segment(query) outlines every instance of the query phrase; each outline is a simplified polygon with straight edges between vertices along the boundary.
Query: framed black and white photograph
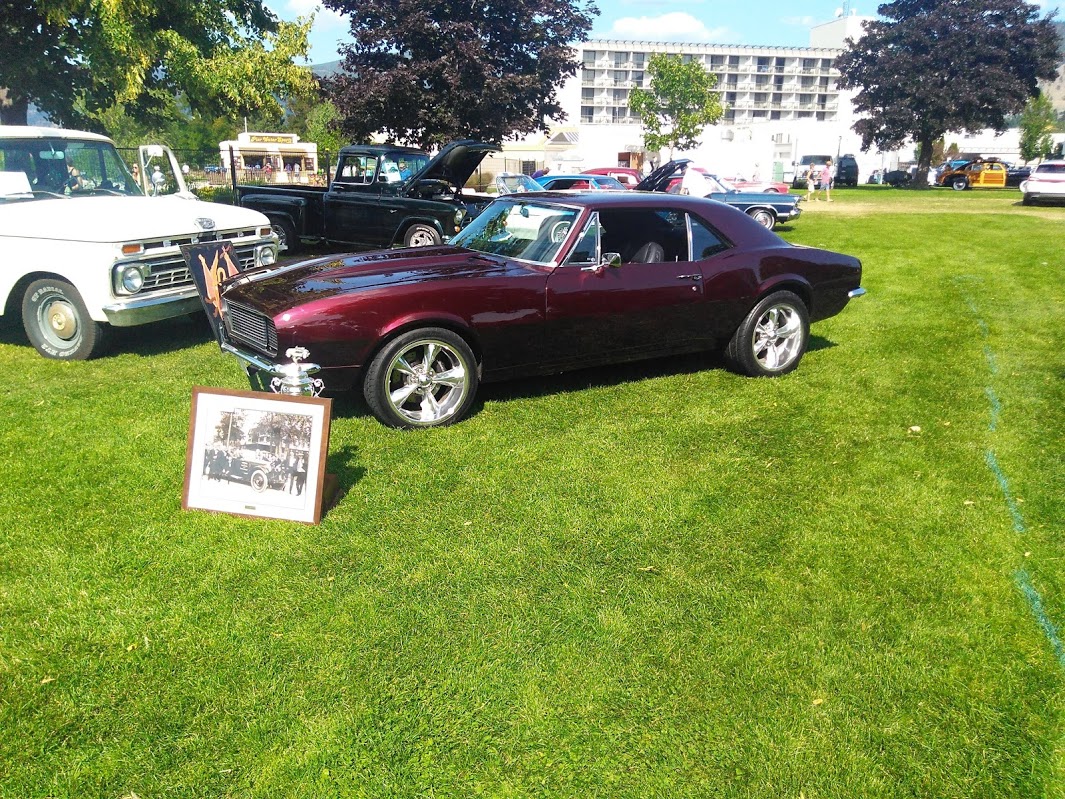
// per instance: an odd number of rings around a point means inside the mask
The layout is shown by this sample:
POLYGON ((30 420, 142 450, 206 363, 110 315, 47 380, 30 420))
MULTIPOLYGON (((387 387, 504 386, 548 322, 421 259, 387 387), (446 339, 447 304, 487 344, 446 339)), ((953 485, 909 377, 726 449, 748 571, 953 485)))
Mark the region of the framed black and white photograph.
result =
POLYGON ((193 389, 183 507, 243 515, 316 523, 321 519, 330 423, 331 400, 321 398, 197 387, 193 389))

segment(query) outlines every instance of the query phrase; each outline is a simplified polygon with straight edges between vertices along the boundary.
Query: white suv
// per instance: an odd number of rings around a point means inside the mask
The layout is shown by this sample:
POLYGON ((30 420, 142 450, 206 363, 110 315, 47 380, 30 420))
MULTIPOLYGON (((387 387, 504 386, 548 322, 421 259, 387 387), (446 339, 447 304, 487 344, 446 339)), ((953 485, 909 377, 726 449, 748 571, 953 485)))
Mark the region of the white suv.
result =
POLYGON ((1065 200, 1065 160, 1044 161, 1034 168, 1027 179, 1020 184, 1020 189, 1022 193, 1022 204, 1028 205, 1041 200, 1065 200))

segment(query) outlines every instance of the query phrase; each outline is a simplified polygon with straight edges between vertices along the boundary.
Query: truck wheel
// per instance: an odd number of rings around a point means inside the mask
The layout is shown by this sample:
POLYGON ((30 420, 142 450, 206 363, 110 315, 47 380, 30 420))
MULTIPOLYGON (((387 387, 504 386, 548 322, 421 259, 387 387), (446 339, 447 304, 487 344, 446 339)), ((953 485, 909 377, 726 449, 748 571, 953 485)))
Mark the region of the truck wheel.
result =
POLYGON ((285 220, 271 221, 271 227, 274 233, 278 236, 279 242, 279 251, 293 254, 299 251, 300 241, 292 224, 285 220))
POLYGON ((105 347, 109 329, 106 325, 92 320, 77 290, 68 282, 58 279, 45 279, 32 282, 27 288, 23 298, 22 309, 23 326, 31 343, 44 357, 63 360, 86 360, 101 354, 105 347))
POLYGON ((432 226, 421 224, 414 224, 406 232, 404 238, 404 246, 409 247, 415 247, 439 245, 441 242, 441 238, 438 232, 432 226))

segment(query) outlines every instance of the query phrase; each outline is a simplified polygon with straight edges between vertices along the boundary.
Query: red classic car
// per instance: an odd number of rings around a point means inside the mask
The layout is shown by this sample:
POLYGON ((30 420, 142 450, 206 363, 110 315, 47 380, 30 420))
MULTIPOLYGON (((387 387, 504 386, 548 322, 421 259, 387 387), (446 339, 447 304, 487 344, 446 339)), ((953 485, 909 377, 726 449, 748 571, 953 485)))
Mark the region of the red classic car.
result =
POLYGON ((244 360, 252 377, 279 372, 288 348, 305 347, 329 390, 360 388, 372 413, 385 425, 402 428, 430 427, 458 422, 470 411, 480 382, 725 347, 726 360, 737 371, 752 376, 779 376, 796 368, 807 346, 810 323, 839 313, 852 297, 862 295, 860 260, 847 255, 789 244, 741 212, 712 200, 688 196, 630 192, 571 194, 544 192, 508 195, 493 202, 446 246, 386 250, 323 258, 236 277, 222 287, 223 349, 244 360))

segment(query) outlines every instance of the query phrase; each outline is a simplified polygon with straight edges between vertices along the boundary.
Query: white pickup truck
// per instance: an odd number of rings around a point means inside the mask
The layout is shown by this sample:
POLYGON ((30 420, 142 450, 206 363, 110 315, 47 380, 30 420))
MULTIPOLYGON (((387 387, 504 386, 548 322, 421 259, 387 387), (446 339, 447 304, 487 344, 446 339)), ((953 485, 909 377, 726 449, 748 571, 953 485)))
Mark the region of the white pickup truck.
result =
POLYGON ((187 189, 172 152, 155 145, 140 148, 136 179, 108 138, 94 133, 39 127, 0 126, 0 313, 5 321, 20 318, 32 345, 48 358, 78 360, 90 358, 102 352, 111 327, 128 327, 203 310, 179 245, 229 239, 244 269, 273 265, 278 255, 277 239, 263 213, 233 206, 199 201, 187 189), (152 182, 155 164, 165 168, 152 182))

